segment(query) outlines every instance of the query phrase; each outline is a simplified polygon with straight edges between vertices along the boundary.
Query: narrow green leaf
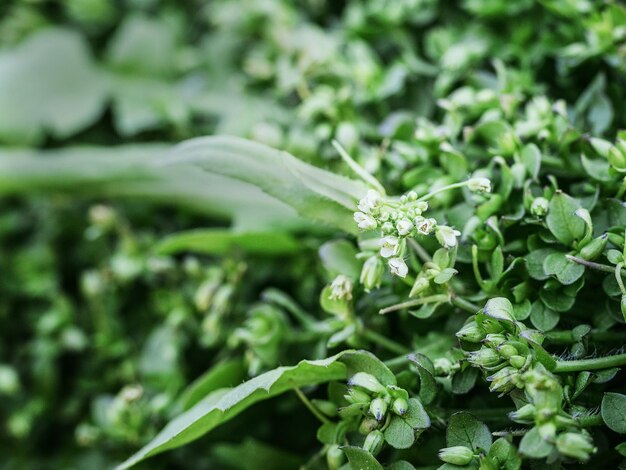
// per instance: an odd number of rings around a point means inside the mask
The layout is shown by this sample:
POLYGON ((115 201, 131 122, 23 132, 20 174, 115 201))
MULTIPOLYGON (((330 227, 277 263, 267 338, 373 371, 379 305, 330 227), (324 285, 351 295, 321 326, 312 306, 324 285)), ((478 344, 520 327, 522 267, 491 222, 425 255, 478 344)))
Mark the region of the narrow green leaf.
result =
POLYGON ((344 362, 366 353, 350 351, 345 351, 327 359, 314 361, 302 361, 296 366, 278 368, 260 375, 232 389, 214 392, 193 407, 170 422, 154 439, 135 454, 117 467, 119 470, 128 468, 154 455, 183 445, 194 440, 237 415, 255 403, 272 397, 294 388, 313 385, 330 381, 346 379, 348 375, 348 368, 344 362))
POLYGON ((239 249, 249 254, 258 255, 278 255, 296 253, 302 248, 296 239, 288 234, 280 232, 237 233, 227 229, 212 228, 210 229, 198 229, 172 234, 160 240, 154 247, 155 251, 160 254, 174 254, 185 252, 219 255, 231 253, 234 249, 239 249))

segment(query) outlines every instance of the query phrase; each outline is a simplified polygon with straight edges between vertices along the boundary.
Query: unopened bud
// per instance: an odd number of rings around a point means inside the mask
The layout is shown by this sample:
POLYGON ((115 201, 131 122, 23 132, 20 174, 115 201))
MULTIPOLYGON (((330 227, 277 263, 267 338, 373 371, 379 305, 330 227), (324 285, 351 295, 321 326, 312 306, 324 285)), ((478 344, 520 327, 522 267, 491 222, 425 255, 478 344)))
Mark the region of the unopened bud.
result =
POLYGON ((381 424, 375 419, 371 417, 365 417, 361 420, 358 431, 362 435, 367 435, 371 432, 377 429, 381 424))
POLYGON ((605 234, 592 240, 582 248, 578 254, 579 257, 585 260, 592 260, 598 257, 604 250, 608 242, 608 236, 605 234))
POLYGON ((472 178, 467 181, 467 186, 470 191, 480 193, 487 193, 491 192, 491 181, 487 178, 481 177, 472 178))
POLYGON ((501 356, 495 351, 490 348, 484 347, 479 350, 468 353, 468 362, 476 366, 483 368, 492 368, 498 366, 502 361, 501 356))
POLYGON ((420 277, 418 276, 415 281, 413 286, 409 294, 409 297, 413 297, 418 295, 426 290, 430 287, 430 283, 429 280, 424 277, 420 277))
POLYGON ((467 447, 463 446, 455 446, 451 447, 444 448, 439 451, 439 459, 447 463, 454 465, 464 466, 470 463, 474 457, 474 452, 467 447))
POLYGON ((370 405, 369 410, 372 416, 378 421, 382 421, 386 414, 388 406, 387 402, 382 398, 378 397, 371 401, 370 405))
POLYGON ((548 212, 549 202, 546 198, 542 197, 538 197, 532 202, 531 206, 530 211, 533 216, 543 218, 548 212))
POLYGON ((374 430, 368 434, 363 445, 363 449, 369 452, 374 455, 377 455, 381 451, 384 444, 384 436, 382 432, 378 430, 374 430))
POLYGON ((348 384, 352 386, 356 386, 373 393, 385 393, 386 389, 374 376, 368 373, 362 372, 358 372, 349 379, 348 384))
POLYGON ((595 453, 597 449, 594 447, 590 437, 586 434, 571 432, 567 432, 559 435, 556 440, 557 449, 562 454, 571 457, 580 461, 586 461, 590 458, 590 454, 595 453))
POLYGON ((514 412, 509 413, 509 418, 514 421, 522 423, 532 422, 534 419, 536 411, 534 404, 526 404, 514 412))
POLYGON ((517 369, 522 369, 526 364, 526 357, 518 355, 514 355, 508 358, 510 364, 517 369))
POLYGON ((339 470, 343 464, 345 460, 345 456, 343 452, 340 448, 340 446, 335 444, 335 445, 330 445, 326 453, 326 459, 329 470, 339 470))
POLYGON ((368 293, 372 289, 380 287, 384 273, 384 265, 382 260, 377 256, 372 256, 366 260, 361 271, 360 282, 368 293))
POLYGON ((370 403, 371 397, 367 393, 359 389, 355 388, 350 388, 347 393, 344 397, 349 403, 370 403))
POLYGON ((456 337, 464 341, 471 343, 479 343, 485 338, 485 334, 483 330, 477 325, 475 321, 473 321, 463 326, 456 334, 456 337))
POLYGON ((408 409, 408 401, 402 398, 397 398, 393 401, 392 406, 392 411, 396 414, 400 416, 404 415, 408 409))
POLYGON ((518 354, 517 350, 513 345, 504 343, 497 347, 497 352, 505 359, 518 354))
POLYGON ((488 346, 492 348, 496 348, 506 341, 506 337, 504 334, 496 333, 486 334, 484 341, 482 342, 487 346, 488 346))

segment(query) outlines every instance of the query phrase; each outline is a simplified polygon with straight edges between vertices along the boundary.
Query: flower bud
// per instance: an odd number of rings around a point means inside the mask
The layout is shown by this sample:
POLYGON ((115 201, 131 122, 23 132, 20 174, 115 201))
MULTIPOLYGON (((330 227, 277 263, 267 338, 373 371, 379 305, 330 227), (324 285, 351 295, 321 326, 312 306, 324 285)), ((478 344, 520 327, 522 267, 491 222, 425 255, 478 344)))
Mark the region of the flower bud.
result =
POLYGON ((480 193, 491 193, 491 182, 488 178, 480 177, 475 177, 467 181, 467 186, 470 191, 480 193))
POLYGON ((418 276, 416 279, 414 284, 409 294, 409 297, 413 297, 419 295, 430 287, 430 281, 424 277, 422 277, 418 276))
POLYGON ((382 233, 388 234, 392 233, 394 229, 394 226, 392 222, 387 221, 382 224, 381 229, 384 232, 382 233))
POLYGON ((340 445, 330 445, 326 453, 326 459, 329 470, 339 470, 345 461, 345 457, 344 452, 340 449, 340 445))
POLYGON ((478 343, 482 341, 485 337, 484 330, 477 325, 475 321, 466 324, 456 333, 456 337, 464 341, 471 343, 478 343))
POLYGON ((586 461, 590 458, 590 454, 595 453, 597 449, 593 445, 591 438, 586 434, 571 432, 567 432, 559 435, 556 440, 556 444, 558 451, 562 454, 573 458, 580 461, 586 461))
POLYGON ((409 201, 416 201, 418 197, 417 193, 415 191, 411 191, 407 193, 407 197, 409 201))
POLYGON ((492 368, 498 366, 502 361, 502 359, 498 353, 490 348, 484 347, 479 350, 468 353, 468 362, 476 366, 483 368, 492 368))
POLYGON ((396 224, 396 228, 399 234, 399 235, 404 236, 408 235, 412 231, 414 227, 412 222, 406 219, 400 219, 396 224))
POLYGON ((531 423, 534 419, 536 410, 534 405, 529 403, 521 407, 514 412, 509 413, 509 418, 514 421, 522 423, 531 423))
POLYGON ((449 249, 453 248, 458 245, 457 237, 461 235, 461 231, 455 230, 448 226, 437 226, 436 229, 435 234, 438 241, 444 248, 449 249))
POLYGON ((537 217, 541 218, 547 215, 549 207, 549 202, 546 198, 542 197, 538 197, 532 202, 530 210, 531 214, 537 217))
POLYGON ((368 293, 372 289, 380 287, 384 273, 384 265, 381 259, 377 256, 372 256, 366 260, 361 271, 360 282, 368 293))
POLYGON ((352 300, 352 291, 353 287, 352 280, 348 277, 342 274, 336 277, 332 282, 330 286, 330 294, 329 298, 332 300, 352 300))
POLYGON ((497 347, 497 352, 505 359, 518 354, 517 350, 514 346, 510 344, 504 343, 497 347))
POLYGON ((521 380, 518 371, 512 367, 508 366, 493 374, 486 379, 491 382, 490 389, 493 392, 497 392, 504 394, 509 392, 514 389, 521 380))
POLYGON ((360 212, 355 212, 353 217, 359 228, 363 230, 372 230, 377 227, 377 223, 375 219, 371 215, 360 212))
POLYGON ((373 190, 369 190, 366 196, 359 201, 358 208, 361 211, 365 213, 370 213, 374 209, 378 207, 383 203, 381 195, 377 191, 373 190))
POLYGON ((407 400, 403 398, 397 398, 393 401, 392 406, 392 411, 396 414, 400 416, 404 415, 408 409, 409 404, 407 400))
POLYGON ((365 417, 361 420, 358 431, 362 435, 367 435, 371 432, 377 429, 381 424, 375 419, 371 417, 365 417))
POLYGON ((453 364, 448 358, 442 357, 444 358, 439 358, 435 359, 433 363, 435 371, 435 376, 446 376, 451 373, 453 364))
POLYGON ((378 430, 374 430, 368 434, 363 445, 363 449, 369 452, 374 455, 377 455, 381 451, 384 444, 384 436, 382 432, 378 430))
POLYGON ((447 463, 454 465, 464 466, 470 463, 474 457, 474 452, 467 447, 463 446, 455 446, 451 447, 444 448, 439 451, 439 459, 447 463))
POLYGON ((373 393, 385 393, 386 389, 374 376, 368 373, 362 372, 358 372, 349 379, 348 384, 352 386, 356 386, 373 393))
POLYGON ((362 390, 355 388, 349 388, 347 394, 344 395, 344 397, 350 404, 357 403, 369 403, 371 400, 371 396, 362 390))
POLYGON ((374 417, 377 421, 381 421, 385 416, 387 411, 388 405, 384 399, 379 397, 371 401, 369 409, 370 412, 374 417))
POLYGON ((506 341, 506 337, 504 334, 496 333, 491 333, 486 335, 484 340, 483 341, 484 344, 492 348, 496 348, 500 345, 506 341))
POLYGON ((592 260, 598 257, 604 250, 607 244, 608 240, 608 236, 605 234, 592 240, 579 251, 578 256, 585 260, 592 260))
POLYGON ((519 355, 514 355, 508 358, 510 364, 517 369, 522 369, 526 364, 526 357, 519 355))
POLYGON ((404 279, 408 273, 408 267, 402 258, 392 258, 388 260, 388 265, 392 274, 396 275, 404 279))

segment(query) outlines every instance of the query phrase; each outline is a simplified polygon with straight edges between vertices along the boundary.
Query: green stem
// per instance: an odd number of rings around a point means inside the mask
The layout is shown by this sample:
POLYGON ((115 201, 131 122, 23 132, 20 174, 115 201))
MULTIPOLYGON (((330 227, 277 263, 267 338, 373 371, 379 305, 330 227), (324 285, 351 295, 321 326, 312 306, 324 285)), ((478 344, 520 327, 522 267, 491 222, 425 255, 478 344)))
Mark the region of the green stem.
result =
POLYGON ((418 242, 411 238, 407 240, 409 244, 416 253, 419 258, 425 263, 432 261, 432 259, 430 255, 418 242))
MULTIPOLYGON (((626 338, 626 334, 622 332, 596 331, 592 331, 585 336, 593 341, 606 342, 623 342, 626 338)), ((553 331, 545 333, 546 340, 554 344, 572 344, 578 341, 574 336, 572 331, 553 331)))
POLYGON ((309 410, 314 416, 324 424, 330 423, 330 420, 326 418, 304 394, 300 389, 296 387, 294 391, 299 398, 302 402, 309 410))
MULTIPOLYGON (((585 260, 581 258, 571 255, 565 255, 567 259, 579 264, 583 265, 591 269, 609 273, 615 273, 615 267, 608 265, 585 260)), ((626 275, 626 272, 622 272, 623 275, 626 275)))
POLYGON ((403 354, 399 356, 385 361, 384 360, 384 364, 391 369, 399 368, 400 367, 409 364, 410 361, 407 354, 403 354))
POLYGON ((417 199, 417 201, 422 202, 420 201, 425 201, 431 198, 435 195, 448 190, 460 188, 464 187, 467 185, 467 181, 462 182, 456 183, 439 188, 417 199))
POLYGON ((386 314, 391 312, 429 303, 438 302, 445 302, 449 299, 447 295, 443 294, 439 294, 430 296, 411 300, 407 301, 384 308, 379 310, 379 314, 386 314))
POLYGON ((592 370, 598 370, 624 366, 626 365, 626 354, 619 354, 617 355, 586 359, 566 361, 558 361, 554 372, 559 373, 565 373, 592 370))
POLYGON ((375 343, 384 348, 396 354, 407 354, 411 351, 409 349, 394 341, 378 333, 371 330, 364 329, 361 333, 361 335, 370 341, 375 343))
POLYGON ((481 310, 481 307, 458 296, 454 294, 450 296, 450 301, 453 305, 466 311, 469 313, 474 314, 481 310))

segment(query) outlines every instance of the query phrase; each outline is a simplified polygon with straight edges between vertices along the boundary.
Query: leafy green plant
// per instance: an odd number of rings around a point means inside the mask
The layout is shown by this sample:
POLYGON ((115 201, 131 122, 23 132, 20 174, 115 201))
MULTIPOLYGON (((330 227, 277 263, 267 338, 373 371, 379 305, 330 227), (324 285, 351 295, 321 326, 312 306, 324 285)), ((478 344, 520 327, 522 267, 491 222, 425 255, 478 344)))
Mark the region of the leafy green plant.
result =
POLYGON ((116 12, 100 0, 72 0, 58 10, 44 8, 47 2, 16 1, 0 22, 0 107, 16 110, 0 116, 0 168, 2 273, 0 372, 0 411, 6 418, 8 469, 42 465, 48 452, 57 466, 130 468, 134 465, 231 468, 257 468, 262 454, 269 468, 344 469, 478 469, 561 468, 598 464, 618 468, 625 457, 626 399, 623 393, 626 247, 626 122, 621 112, 626 9, 617 2, 443 1, 427 0, 308 2, 221 0, 193 10, 173 1, 127 2, 116 12), (63 427, 54 450, 43 450, 47 428, 63 427), (65 57, 65 67, 57 67, 55 54, 65 57))

